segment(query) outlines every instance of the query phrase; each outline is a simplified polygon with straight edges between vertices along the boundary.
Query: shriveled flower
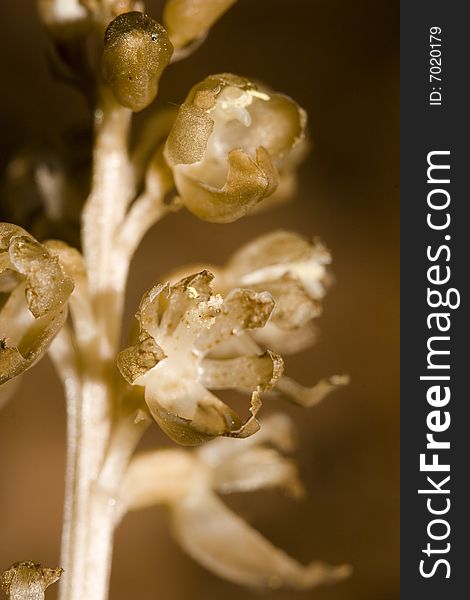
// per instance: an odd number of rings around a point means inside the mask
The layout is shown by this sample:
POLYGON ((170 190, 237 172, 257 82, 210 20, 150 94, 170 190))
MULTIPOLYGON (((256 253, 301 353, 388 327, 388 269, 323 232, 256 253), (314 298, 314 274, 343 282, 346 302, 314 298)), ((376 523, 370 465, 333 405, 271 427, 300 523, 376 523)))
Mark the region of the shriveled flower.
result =
POLYGON ((260 406, 260 392, 273 386, 282 373, 283 363, 279 355, 269 352, 247 352, 242 341, 248 337, 247 332, 265 325, 274 308, 274 302, 269 292, 258 293, 245 289, 235 289, 224 298, 212 291, 213 275, 205 270, 180 281, 171 287, 160 285, 153 288, 144 296, 137 315, 140 331, 137 343, 119 354, 118 363, 121 372, 129 383, 145 387, 145 399, 154 418, 168 435, 177 442, 187 445, 194 445, 216 436, 245 437, 253 434, 259 427, 256 416, 260 406), (209 390, 238 389, 252 391, 251 416, 243 425, 237 414, 209 390), (224 354, 224 346, 233 345, 234 340, 240 341, 243 352, 224 354))
POLYGON ((123 485, 120 513, 157 504, 164 504, 169 507, 175 537, 187 553, 202 565, 219 576, 239 584, 256 588, 281 588, 306 589, 340 580, 349 575, 351 569, 346 565, 335 567, 319 562, 304 566, 273 545, 241 518, 224 505, 217 493, 247 492, 267 488, 280 488, 297 498, 302 491, 294 463, 279 452, 292 451, 293 441, 292 427, 288 418, 278 413, 263 421, 261 430, 241 445, 225 439, 214 440, 196 451, 164 450, 150 452, 136 456, 131 463, 123 485))
POLYGON ((140 111, 150 104, 154 99, 158 91, 159 80, 173 53, 173 47, 163 26, 147 15, 135 11, 119 15, 113 20, 108 27, 105 34, 105 42, 102 60, 102 71, 104 79, 109 83, 117 100, 123 105, 135 111, 140 111))
POLYGON ((48 249, 20 227, 6 223, 0 223, 0 295, 2 302, 0 313, 0 386, 32 366, 43 355, 49 344, 65 322, 67 315, 67 302, 73 289, 73 280, 64 273, 57 257, 52 256, 48 249))
POLYGON ((3 590, 10 600, 43 600, 45 597, 45 590, 51 585, 59 580, 63 571, 61 568, 52 569, 43 567, 38 563, 31 561, 23 561, 11 565, 8 570, 3 573, 1 580, 3 590))
POLYGON ((185 206, 198 217, 213 222, 232 222, 243 216, 262 200, 272 194, 278 186, 280 169, 289 162, 290 157, 305 136, 306 114, 291 98, 258 86, 249 80, 230 74, 212 75, 194 86, 179 111, 165 147, 165 156, 173 172, 176 188, 185 206))
POLYGON ((180 48, 200 38, 205 36, 207 32, 213 25, 237 0, 168 0, 165 6, 163 17, 164 24, 169 33, 172 42, 176 48, 180 48))

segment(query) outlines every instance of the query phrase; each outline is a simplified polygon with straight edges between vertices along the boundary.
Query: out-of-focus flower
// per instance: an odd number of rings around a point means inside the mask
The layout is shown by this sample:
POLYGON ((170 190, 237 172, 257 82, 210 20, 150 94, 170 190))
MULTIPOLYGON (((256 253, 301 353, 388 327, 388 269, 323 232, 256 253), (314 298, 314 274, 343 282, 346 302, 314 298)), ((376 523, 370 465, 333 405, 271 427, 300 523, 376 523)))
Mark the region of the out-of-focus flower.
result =
POLYGON ((61 40, 66 40, 81 35, 89 30, 92 25, 92 20, 90 12, 85 5, 85 3, 78 0, 37 0, 37 6, 40 19, 53 36, 61 40))
POLYGON ((140 331, 137 343, 119 354, 118 363, 121 372, 129 383, 145 387, 145 399, 153 416, 165 432, 174 440, 185 445, 194 445, 216 436, 245 437, 253 434, 259 427, 256 417, 260 404, 260 390, 271 388, 282 373, 283 363, 279 355, 269 352, 250 352, 242 341, 249 337, 247 332, 265 325, 274 307, 274 302, 269 292, 258 293, 244 289, 233 290, 225 299, 212 291, 213 274, 204 271, 184 279, 172 286, 155 286, 144 296, 137 315, 140 331), (252 391, 251 416, 243 425, 237 414, 208 389, 238 389, 252 391), (240 344, 241 352, 224 353, 224 346, 236 347, 236 339, 240 344))
POLYGON ((173 53, 173 47, 163 26, 147 15, 134 11, 119 15, 109 25, 105 34, 105 42, 102 60, 102 71, 104 79, 109 83, 117 100, 123 105, 135 111, 140 111, 150 104, 154 99, 157 93, 160 78, 173 53))
POLYGON ((276 307, 268 324, 261 332, 254 332, 253 337, 259 342, 284 353, 297 352, 311 344, 314 338, 312 320, 321 314, 321 301, 325 294, 330 277, 326 269, 331 262, 331 254, 319 240, 311 241, 294 232, 279 230, 259 237, 245 245, 233 255, 222 271, 223 290, 235 287, 248 287, 256 291, 269 291, 275 299, 276 307))
POLYGON ((163 21, 172 42, 175 48, 180 48, 200 38, 205 36, 208 31, 214 24, 237 0, 168 0, 165 6, 163 17, 163 21))
POLYGON ((6 223, 0 223, 0 295, 2 302, 0 313, 0 386, 32 366, 43 355, 49 344, 65 322, 67 315, 67 302, 73 289, 73 280, 64 273, 57 257, 52 256, 46 248, 20 227, 6 223))
POLYGON ((280 169, 289 164, 290 158, 305 137, 306 113, 290 97, 259 87, 249 80, 230 74, 213 75, 194 86, 180 109, 166 144, 165 155, 168 163, 172 169, 177 190, 187 208, 199 217, 212 222, 231 222, 243 216, 262 200, 272 194, 278 186, 280 169))
POLYGON ((216 494, 252 491, 267 488, 281 488, 296 498, 303 492, 294 463, 279 452, 292 451, 293 441, 292 425, 287 417, 277 414, 263 421, 261 430, 241 445, 225 439, 214 440, 196 451, 164 450, 149 452, 136 457, 131 463, 122 490, 120 513, 156 504, 166 504, 170 509, 173 531, 180 544, 191 557, 219 576, 239 584, 259 588, 287 587, 297 589, 305 589, 343 579, 351 570, 345 565, 336 567, 317 562, 304 566, 273 545, 223 504, 216 494))
POLYGON ((3 573, 1 581, 3 590, 10 600, 43 600, 45 597, 45 590, 51 585, 59 580, 63 571, 61 568, 52 569, 43 567, 38 563, 30 561, 14 563, 8 570, 3 573))

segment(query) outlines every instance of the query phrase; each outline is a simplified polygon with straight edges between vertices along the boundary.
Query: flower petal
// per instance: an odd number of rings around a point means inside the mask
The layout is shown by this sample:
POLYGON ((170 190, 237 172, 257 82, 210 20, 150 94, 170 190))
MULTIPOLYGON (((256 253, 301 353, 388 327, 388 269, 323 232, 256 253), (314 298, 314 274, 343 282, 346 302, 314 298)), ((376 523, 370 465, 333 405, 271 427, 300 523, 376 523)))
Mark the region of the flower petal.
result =
POLYGON ((351 571, 347 565, 336 567, 317 562, 304 566, 273 545, 239 517, 233 513, 212 493, 202 493, 191 495, 172 505, 173 528, 176 537, 181 545, 188 554, 206 568, 218 575, 235 583, 258 588, 274 588, 287 587, 295 589, 306 589, 340 580, 348 576, 351 571))
POLYGON ((243 289, 236 289, 229 293, 222 304, 221 311, 212 326, 200 335, 197 342, 198 349, 208 351, 235 336, 241 336, 245 331, 264 327, 270 316, 275 306, 272 296, 266 292, 257 293, 251 290, 243 289))
POLYGON ((66 275, 57 257, 53 256, 46 247, 38 242, 22 228, 6 223, 0 223, 0 280, 4 290, 9 293, 1 306, 0 315, 0 329, 2 336, 0 340, 0 386, 19 374, 34 364, 42 355, 67 318, 67 302, 74 286, 72 279, 66 275))
POLYGON ((41 317, 51 310, 59 309, 64 306, 73 290, 73 281, 65 275, 57 257, 52 256, 45 247, 28 235, 13 236, 9 245, 9 257, 13 267, 27 278, 26 297, 29 308, 36 318, 41 317))
POLYGON ((49 312, 35 320, 26 332, 17 345, 10 346, 6 340, 0 340, 0 385, 4 384, 10 379, 18 375, 30 367, 43 355, 47 348, 66 321, 67 315, 67 306, 61 310, 49 312))
POLYGON ((314 239, 312 243, 295 233, 283 230, 279 230, 260 237, 247 244, 234 254, 225 268, 237 285, 249 286, 277 280, 288 274, 298 279, 311 298, 319 299, 324 296, 327 280, 326 267, 331 261, 331 257, 328 251, 320 241, 314 239))
POLYGON ((326 379, 322 379, 318 383, 311 387, 307 387, 303 386, 292 379, 284 376, 280 378, 276 385, 277 389, 287 396, 294 402, 304 407, 311 407, 318 404, 329 394, 339 388, 349 384, 349 376, 345 375, 335 375, 326 379))
POLYGON ((275 413, 263 419, 259 431, 252 436, 246 439, 243 444, 234 444, 230 439, 219 438, 214 440, 198 449, 197 454, 205 463, 214 468, 235 456, 250 450, 251 448, 269 444, 285 453, 292 452, 296 446, 296 438, 292 420, 286 415, 282 413, 275 413))
POLYGON ((212 476, 213 486, 218 492, 226 494, 231 493, 252 491, 260 489, 280 487, 293 497, 300 498, 303 494, 303 487, 298 477, 298 472, 294 461, 282 456, 274 449, 259 447, 254 447, 238 454, 218 465, 214 470, 212 476))
POLYGON ((169 437, 179 444, 192 446, 201 444, 215 437, 222 436, 244 438, 252 435, 260 428, 256 417, 261 405, 259 392, 255 391, 252 395, 250 416, 246 422, 242 423, 240 417, 227 405, 196 382, 190 382, 186 387, 186 392, 181 388, 176 389, 172 398, 174 403, 168 402, 167 394, 160 392, 160 397, 165 399, 165 405, 159 401, 159 391, 147 384, 146 391, 146 401, 153 417, 169 437))
POLYGON ((284 355, 294 354, 306 349, 313 345, 317 338, 317 328, 310 322, 296 329, 287 329, 279 327, 275 322, 270 321, 263 328, 252 331, 251 336, 260 346, 270 348, 274 351, 282 353, 284 355))
POLYGON ((162 360, 166 357, 165 353, 155 341, 153 337, 143 332, 139 336, 138 343, 120 352, 117 359, 117 365, 121 373, 128 383, 133 384, 137 378, 145 374, 162 360))
POLYGON ((259 147, 256 152, 256 159, 252 158, 241 149, 234 149, 230 151, 227 158, 228 164, 227 178, 222 187, 218 188, 196 179, 180 169, 176 170, 174 174, 177 189, 182 198, 185 205, 191 212, 203 220, 219 223, 230 223, 246 215, 254 206, 274 192, 278 183, 278 177, 277 172, 271 161, 269 154, 263 147, 259 147))
POLYGON ((189 493, 194 486, 205 482, 204 469, 199 467, 192 454, 183 450, 166 450, 154 450, 138 454, 131 460, 121 487, 120 502, 121 506, 120 510, 121 515, 128 510, 135 510, 162 503, 168 503, 178 500, 183 496, 189 493))
POLYGON ((272 387, 281 375, 283 370, 283 362, 280 355, 268 351, 263 354, 258 356, 243 356, 230 359, 206 359, 202 362, 201 381, 207 388, 214 389, 253 389, 259 386, 263 389, 268 389, 272 387))

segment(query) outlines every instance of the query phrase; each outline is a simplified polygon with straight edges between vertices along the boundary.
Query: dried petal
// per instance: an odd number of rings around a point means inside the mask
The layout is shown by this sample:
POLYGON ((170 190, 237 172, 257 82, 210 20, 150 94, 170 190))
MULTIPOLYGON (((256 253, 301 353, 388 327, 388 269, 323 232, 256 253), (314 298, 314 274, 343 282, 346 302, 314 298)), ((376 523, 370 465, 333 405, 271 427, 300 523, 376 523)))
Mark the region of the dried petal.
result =
POLYGON ((134 11, 122 14, 115 18, 108 27, 105 34, 105 43, 102 60, 102 71, 104 79, 109 83, 117 100, 123 105, 135 111, 140 111, 150 104, 157 95, 159 80, 172 55, 173 47, 163 26, 150 17, 139 12, 134 11))
POLYGON ((208 77, 193 88, 179 111, 165 148, 165 156, 173 172, 177 189, 186 207, 202 219, 217 222, 231 222, 243 216, 262 200, 272 194, 278 185, 278 170, 289 158, 291 152, 303 140, 306 120, 304 111, 290 98, 256 86, 253 82, 230 74, 222 74, 208 77))
POLYGON ((14 563, 8 570, 3 573, 2 580, 2 586, 3 590, 10 600, 43 600, 45 596, 44 592, 49 586, 59 580, 63 571, 61 568, 52 569, 43 567, 38 563, 30 561, 14 563))
POLYGON ((305 567, 274 546, 260 534, 227 508, 217 497, 210 493, 201 492, 186 497, 172 505, 173 528, 176 536, 183 548, 198 562, 216 574, 235 583, 258 588, 275 588, 286 587, 296 589, 308 589, 316 586, 341 580, 350 574, 350 568, 346 565, 335 567, 316 562, 305 567))
POLYGON ((320 299, 325 295, 326 267, 331 261, 331 257, 327 249, 317 239, 312 243, 294 232, 280 230, 260 237, 247 244, 234 254, 228 263, 226 269, 232 279, 238 282, 238 285, 244 285, 248 286, 270 282, 278 281, 287 274, 298 279, 311 298, 320 299))
POLYGON ((168 0, 165 6, 163 18, 165 26, 175 47, 179 48, 206 34, 206 33, 214 24, 237 0, 168 0))
POLYGON ((126 380, 131 384, 139 377, 143 375, 159 363, 159 361, 167 357, 155 341, 149 334, 141 333, 137 344, 126 349, 119 354, 117 363, 120 371, 126 380))

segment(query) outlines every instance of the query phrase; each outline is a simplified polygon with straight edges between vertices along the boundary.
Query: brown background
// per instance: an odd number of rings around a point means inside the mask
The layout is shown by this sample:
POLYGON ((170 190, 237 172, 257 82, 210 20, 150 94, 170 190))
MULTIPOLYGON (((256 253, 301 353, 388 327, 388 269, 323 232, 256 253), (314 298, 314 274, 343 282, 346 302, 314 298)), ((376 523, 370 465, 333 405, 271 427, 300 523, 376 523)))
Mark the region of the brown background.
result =
MULTIPOLYGON (((288 362, 290 371, 307 384, 332 373, 350 372, 352 384, 316 409, 305 411, 278 403, 273 408, 286 408, 299 425, 299 464, 310 495, 298 505, 274 492, 230 498, 228 502, 274 541, 304 562, 316 557, 333 563, 350 562, 356 570, 350 580, 337 586, 301 593, 285 591, 262 595, 277 600, 305 598, 328 600, 390 600, 398 598, 398 454, 399 448, 398 355, 398 1, 361 0, 241 0, 212 32, 206 43, 192 58, 167 70, 161 85, 162 102, 181 102, 190 86, 211 72, 230 71, 259 78, 297 99, 308 110, 314 150, 301 172, 301 190, 294 204, 226 226, 204 224, 187 214, 172 216, 148 235, 135 260, 130 282, 128 313, 129 319, 143 291, 155 282, 157 275, 181 263, 225 258, 244 241, 274 228, 283 227, 321 236, 333 252, 336 284, 327 297, 324 314, 319 323, 321 335, 317 346, 288 362)), ((64 408, 59 386, 46 360, 25 376, 16 398, 0 414, 0 571, 16 560, 33 558, 51 566, 58 565, 65 442, 64 408)), ((49 139, 67 128, 86 121, 85 103, 73 89, 53 82, 47 70, 44 52, 48 42, 37 21, 32 0, 2 5, 1 64, 3 87, 0 103, 2 161, 31 138, 49 139)), ((111 599, 168 600, 234 598, 256 599, 259 595, 217 579, 192 562, 172 541, 163 510, 153 509, 127 517, 117 534, 111 590, 111 599)), ((147 447, 163 439, 155 426, 145 439, 147 447)), ((159 18, 161 2, 147 3, 149 14, 159 18)))

